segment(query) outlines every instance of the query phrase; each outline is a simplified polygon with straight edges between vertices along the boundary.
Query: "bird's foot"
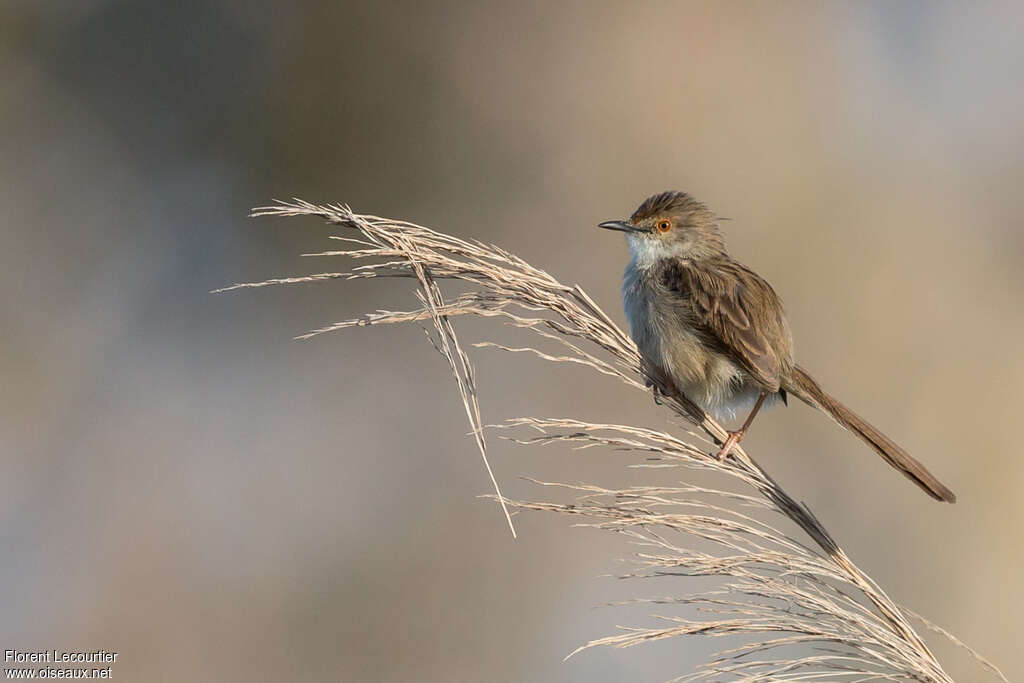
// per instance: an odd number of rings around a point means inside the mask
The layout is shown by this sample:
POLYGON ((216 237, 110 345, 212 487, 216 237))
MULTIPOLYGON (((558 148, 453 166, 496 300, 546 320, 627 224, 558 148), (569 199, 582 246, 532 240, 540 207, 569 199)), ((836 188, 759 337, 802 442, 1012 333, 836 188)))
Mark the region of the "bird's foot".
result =
POLYGON ((722 461, 729 455, 734 446, 736 446, 742 439, 746 431, 742 429, 736 431, 728 432, 729 435, 719 451, 715 456, 717 460, 722 461))

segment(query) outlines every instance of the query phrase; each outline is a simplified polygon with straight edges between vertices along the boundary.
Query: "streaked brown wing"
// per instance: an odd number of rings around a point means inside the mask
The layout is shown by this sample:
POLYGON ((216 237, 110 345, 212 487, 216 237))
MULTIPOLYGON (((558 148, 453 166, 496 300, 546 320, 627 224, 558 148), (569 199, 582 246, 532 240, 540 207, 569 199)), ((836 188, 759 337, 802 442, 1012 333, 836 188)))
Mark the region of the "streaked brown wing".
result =
POLYGON ((691 314, 689 322, 708 344, 729 357, 768 391, 779 391, 781 373, 792 365, 791 339, 780 301, 770 285, 750 270, 735 262, 722 260, 698 265, 679 261, 665 268, 661 279, 665 287, 680 297, 680 301, 691 314))

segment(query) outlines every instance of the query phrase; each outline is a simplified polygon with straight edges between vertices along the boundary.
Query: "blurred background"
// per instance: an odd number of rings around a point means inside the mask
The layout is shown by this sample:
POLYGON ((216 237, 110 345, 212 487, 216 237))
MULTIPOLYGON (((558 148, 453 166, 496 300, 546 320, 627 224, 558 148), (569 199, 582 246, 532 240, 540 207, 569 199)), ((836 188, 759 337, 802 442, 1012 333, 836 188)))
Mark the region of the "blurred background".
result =
MULTIPOLYGON (((648 193, 686 188, 722 215, 730 250, 775 285, 790 312, 799 360, 830 390, 904 444, 960 495, 955 507, 935 504, 848 434, 800 404, 765 414, 745 444, 791 493, 809 504, 859 564, 896 599, 952 631, 1020 680, 1024 595, 1024 467, 1015 430, 1022 407, 1024 312, 1024 89, 1024 8, 1018 3, 504 3, 8 0, 0 6, 0 312, 0 465, 0 647, 116 650, 120 680, 569 681, 661 680, 691 671, 710 647, 696 638, 562 657, 619 624, 646 625, 650 609, 591 608, 628 597, 686 593, 686 583, 650 585, 605 578, 632 549, 621 539, 547 515, 519 515, 515 542, 494 504, 476 497, 491 490, 446 366, 415 327, 360 329, 299 342, 292 335, 369 310, 414 307, 411 282, 336 283, 211 295, 210 290, 233 282, 346 268, 340 260, 304 260, 298 254, 336 247, 318 220, 247 219, 247 210, 277 197, 336 203, 498 243, 588 292, 621 323, 619 284, 627 253, 622 237, 595 230, 596 222, 626 216, 648 193)), ((581 371, 481 349, 476 352, 485 422, 527 414, 606 419, 676 430, 647 397, 581 371)), ((544 497, 520 476, 608 485, 679 482, 683 470, 625 472, 622 454, 514 447, 492 439, 492 463, 508 495, 544 497)), ((948 671, 964 680, 983 680, 959 652, 935 642, 948 671)), ((462 328, 467 342, 503 331, 473 324, 462 328)))

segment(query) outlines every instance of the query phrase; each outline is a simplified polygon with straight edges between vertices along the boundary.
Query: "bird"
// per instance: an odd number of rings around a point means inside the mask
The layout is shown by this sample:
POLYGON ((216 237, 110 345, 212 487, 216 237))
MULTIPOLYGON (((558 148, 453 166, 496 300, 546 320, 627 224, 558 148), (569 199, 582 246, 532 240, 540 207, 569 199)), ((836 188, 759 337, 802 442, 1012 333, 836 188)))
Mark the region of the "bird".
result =
POLYGON ((791 329, 780 298, 767 281, 729 255, 716 217, 705 204, 683 191, 667 191, 647 197, 627 220, 602 221, 598 227, 626 233, 630 254, 622 285, 623 306, 653 394, 678 392, 721 422, 748 415, 738 430, 730 431, 716 456, 722 461, 747 433, 762 406, 780 401, 787 405, 790 394, 823 413, 860 438, 881 457, 938 501, 955 502, 955 494, 890 438, 825 391, 805 369, 795 363, 791 329))

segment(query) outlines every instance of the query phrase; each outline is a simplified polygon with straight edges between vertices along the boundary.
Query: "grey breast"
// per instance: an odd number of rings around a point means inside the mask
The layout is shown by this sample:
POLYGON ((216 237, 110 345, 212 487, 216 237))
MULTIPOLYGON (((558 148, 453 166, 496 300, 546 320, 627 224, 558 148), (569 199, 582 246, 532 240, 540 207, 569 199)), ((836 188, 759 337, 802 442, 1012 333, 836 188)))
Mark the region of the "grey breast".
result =
POLYGON ((698 337, 692 326, 692 315, 687 308, 687 302, 663 288, 655 268, 639 268, 632 260, 624 273, 623 290, 623 303, 631 334, 642 356, 651 367, 671 380, 687 397, 717 417, 732 418, 738 409, 747 404, 751 394, 756 398, 757 393, 746 386, 745 373, 726 356, 709 349, 698 337))

